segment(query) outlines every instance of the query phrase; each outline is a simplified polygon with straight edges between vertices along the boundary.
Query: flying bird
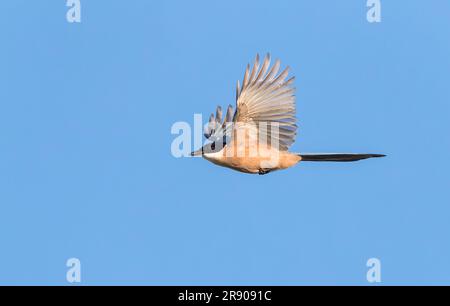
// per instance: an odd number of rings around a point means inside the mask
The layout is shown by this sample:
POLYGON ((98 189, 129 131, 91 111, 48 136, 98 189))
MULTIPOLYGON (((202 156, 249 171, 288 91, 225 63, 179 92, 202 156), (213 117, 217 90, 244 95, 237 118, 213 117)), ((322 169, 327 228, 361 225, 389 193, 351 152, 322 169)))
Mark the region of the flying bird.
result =
POLYGON ((378 157, 385 157, 383 154, 326 153, 294 153, 287 151, 294 142, 297 133, 294 77, 287 79, 289 72, 289 66, 280 73, 280 61, 276 60, 275 64, 270 67, 270 54, 266 54, 261 66, 259 55, 256 56, 253 66, 247 65, 242 84, 238 80, 236 90, 236 111, 230 104, 224 117, 221 107, 217 107, 216 114, 211 114, 209 122, 205 128, 204 135, 209 141, 203 147, 191 153, 191 156, 200 156, 217 165, 246 173, 263 175, 276 170, 287 169, 303 161, 326 162, 349 162, 378 157))

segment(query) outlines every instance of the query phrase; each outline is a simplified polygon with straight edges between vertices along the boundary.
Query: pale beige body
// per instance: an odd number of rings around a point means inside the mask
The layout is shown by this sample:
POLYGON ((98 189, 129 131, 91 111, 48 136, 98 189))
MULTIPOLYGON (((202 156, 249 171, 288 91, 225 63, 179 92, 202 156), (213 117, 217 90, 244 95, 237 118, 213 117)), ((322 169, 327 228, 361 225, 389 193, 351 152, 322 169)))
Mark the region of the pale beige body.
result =
POLYGON ((266 173, 277 170, 286 169, 295 165, 301 160, 301 156, 287 151, 282 151, 269 147, 260 147, 252 153, 252 149, 248 145, 244 148, 238 148, 234 145, 230 144, 220 151, 215 153, 204 154, 203 157, 209 161, 217 165, 233 169, 241 172, 254 174, 261 173, 266 173))

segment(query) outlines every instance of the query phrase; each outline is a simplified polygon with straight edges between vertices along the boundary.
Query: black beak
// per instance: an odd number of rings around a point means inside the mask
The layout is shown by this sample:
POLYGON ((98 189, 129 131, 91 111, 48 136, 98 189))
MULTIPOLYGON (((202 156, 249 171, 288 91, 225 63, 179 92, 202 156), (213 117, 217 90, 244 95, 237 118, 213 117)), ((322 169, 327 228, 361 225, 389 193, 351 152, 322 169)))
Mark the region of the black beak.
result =
POLYGON ((202 156, 203 154, 203 148, 199 148, 201 149, 191 152, 191 156, 202 156))

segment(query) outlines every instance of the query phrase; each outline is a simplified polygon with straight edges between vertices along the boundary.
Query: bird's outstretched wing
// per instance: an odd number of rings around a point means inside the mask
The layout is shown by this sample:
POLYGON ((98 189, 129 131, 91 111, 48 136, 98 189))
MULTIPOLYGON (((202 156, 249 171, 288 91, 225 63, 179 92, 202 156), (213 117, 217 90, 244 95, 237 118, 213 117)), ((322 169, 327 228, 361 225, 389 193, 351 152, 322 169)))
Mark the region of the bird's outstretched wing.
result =
POLYGON ((242 88, 238 80, 236 92, 236 112, 233 120, 235 125, 253 125, 261 132, 260 126, 268 125, 265 131, 267 139, 277 140, 279 149, 285 151, 291 146, 295 139, 297 129, 295 113, 296 112, 294 91, 295 93, 295 88, 293 87, 294 77, 286 80, 289 71, 289 67, 278 74, 280 67, 280 62, 278 59, 269 71, 270 55, 267 54, 261 66, 259 60, 259 55, 257 55, 252 69, 250 71, 250 65, 247 66, 243 81, 242 88), (277 133, 271 133, 271 126, 276 126, 279 128, 277 133))

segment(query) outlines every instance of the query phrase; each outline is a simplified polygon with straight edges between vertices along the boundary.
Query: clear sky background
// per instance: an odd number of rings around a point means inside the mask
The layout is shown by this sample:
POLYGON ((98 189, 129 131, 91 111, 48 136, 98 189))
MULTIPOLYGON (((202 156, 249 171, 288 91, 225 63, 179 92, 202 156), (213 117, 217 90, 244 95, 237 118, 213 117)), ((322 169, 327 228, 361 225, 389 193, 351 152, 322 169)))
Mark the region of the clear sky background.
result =
POLYGON ((366 21, 366 1, 195 1, 128 1, 82 0, 82 24, 67 23, 65 0, 47 1, 4 0, 0 5, 0 284, 66 284, 66 260, 74 256, 82 261, 82 284, 247 285, 366 284, 366 260, 376 256, 382 263, 382 284, 450 284, 450 191, 449 168, 450 144, 450 2, 445 0, 425 1, 382 1, 382 23, 372 25, 366 21), (171 154, 171 125, 178 120, 193 123, 194 112, 208 116, 219 105, 234 104, 235 84, 257 52, 279 58, 296 74, 299 132, 293 152, 367 152, 388 154, 386 158, 347 164, 311 163, 263 176, 248 175, 215 166, 199 158, 174 158, 171 154))

